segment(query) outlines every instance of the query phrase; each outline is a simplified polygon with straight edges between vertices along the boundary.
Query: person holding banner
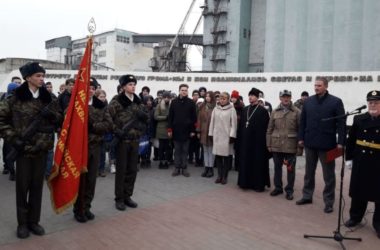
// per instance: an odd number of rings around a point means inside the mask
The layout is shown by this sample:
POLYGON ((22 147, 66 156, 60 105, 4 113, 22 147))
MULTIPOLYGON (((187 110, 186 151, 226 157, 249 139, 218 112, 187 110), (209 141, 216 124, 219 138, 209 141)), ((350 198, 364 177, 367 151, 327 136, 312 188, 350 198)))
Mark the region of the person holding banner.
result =
MULTIPOLYGON (((50 93, 43 86, 45 73, 45 69, 37 62, 31 62, 24 65, 20 68, 21 75, 25 81, 21 86, 16 89, 13 96, 0 103, 0 135, 11 145, 14 157, 16 160, 16 200, 18 225, 17 230, 17 237, 22 238, 28 238, 30 231, 37 235, 45 235, 44 228, 39 224, 41 211, 41 207, 43 184, 45 173, 48 150, 52 149, 54 145, 54 138, 53 133, 56 126, 61 123, 62 119, 57 102, 52 100, 50 93)), ((10 152, 7 157, 10 157, 10 152)))
POLYGON ((301 114, 300 130, 298 134, 299 146, 305 147, 306 162, 303 192, 303 197, 295 203, 298 205, 303 205, 312 203, 312 199, 315 186, 315 175, 318 159, 321 162, 325 184, 323 195, 325 206, 324 213, 332 213, 335 199, 335 188, 336 184, 335 167, 335 160, 328 162, 326 158, 327 152, 335 148, 342 148, 344 143, 345 135, 345 118, 325 120, 323 119, 344 115, 345 113, 343 103, 341 99, 328 93, 328 79, 321 77, 316 80, 314 86, 315 94, 307 99, 304 104, 301 114))
POLYGON ((74 218, 79 222, 83 223, 89 220, 93 220, 96 216, 90 211, 92 199, 94 198, 96 182, 100 160, 101 144, 104 138, 104 134, 112 130, 112 120, 105 103, 100 100, 94 95, 98 85, 96 79, 90 78, 89 94, 88 121, 88 153, 87 172, 81 174, 79 188, 78 196, 74 205, 74 218))
POLYGON ((373 216, 372 224, 376 232, 378 238, 380 238, 380 184, 379 180, 380 176, 380 170, 379 166, 380 162, 380 90, 372 90, 367 95, 368 112, 354 117, 352 128, 350 129, 346 147, 346 166, 352 166, 351 179, 349 193, 351 197, 350 219, 344 223, 348 227, 353 227, 359 224, 362 220, 367 209, 368 200, 375 203, 375 208, 373 216))
POLYGON ((134 186, 136 180, 139 150, 139 140, 141 136, 146 130, 149 118, 148 114, 145 110, 140 98, 135 93, 137 81, 134 75, 124 75, 119 78, 119 82, 123 90, 124 91, 113 98, 108 107, 111 116, 113 121, 113 125, 114 133, 117 138, 118 142, 116 146, 116 165, 115 188, 115 203, 116 209, 123 211, 126 209, 126 206, 136 208, 138 204, 130 198, 133 194, 134 186))

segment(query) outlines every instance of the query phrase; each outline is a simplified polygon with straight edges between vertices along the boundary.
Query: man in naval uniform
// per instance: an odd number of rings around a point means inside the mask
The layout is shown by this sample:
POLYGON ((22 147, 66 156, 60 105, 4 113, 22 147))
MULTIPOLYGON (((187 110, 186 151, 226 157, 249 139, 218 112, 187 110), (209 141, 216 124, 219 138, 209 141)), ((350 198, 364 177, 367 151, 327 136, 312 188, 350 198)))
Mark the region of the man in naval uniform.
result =
POLYGON ((375 209, 372 224, 376 232, 378 238, 380 238, 380 150, 380 91, 373 90, 367 94, 368 111, 367 113, 355 116, 352 128, 350 130, 346 148, 346 166, 352 166, 351 180, 350 185, 349 194, 351 198, 350 219, 344 223, 347 227, 353 227, 359 224, 364 217, 367 207, 368 201, 375 202, 375 209))

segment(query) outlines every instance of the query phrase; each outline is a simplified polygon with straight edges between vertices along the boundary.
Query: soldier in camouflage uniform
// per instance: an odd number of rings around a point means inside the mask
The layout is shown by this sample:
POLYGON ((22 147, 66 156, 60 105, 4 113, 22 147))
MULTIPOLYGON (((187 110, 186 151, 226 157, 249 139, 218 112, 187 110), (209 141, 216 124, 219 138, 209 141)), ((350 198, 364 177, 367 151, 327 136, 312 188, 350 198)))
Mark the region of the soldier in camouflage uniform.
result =
POLYGON ((111 116, 113 120, 114 135, 120 140, 116 148, 116 165, 115 188, 115 196, 116 208, 122 211, 126 209, 126 206, 136 208, 138 204, 131 199, 137 174, 139 139, 146 129, 148 122, 148 114, 145 110, 141 101, 135 93, 135 88, 137 81, 133 75, 123 75, 119 80, 120 85, 122 86, 123 92, 113 98, 108 107, 111 116))
POLYGON ((100 163, 101 144, 104 138, 104 134, 112 130, 112 120, 105 103, 98 99, 94 94, 98 84, 94 78, 91 78, 90 82, 89 99, 88 138, 88 156, 87 173, 81 174, 80 181, 79 191, 77 199, 74 205, 74 217, 77 221, 83 223, 88 221, 86 220, 92 220, 96 217, 90 210, 92 201, 94 197, 98 167, 100 163))
POLYGON ((16 90, 13 96, 0 104, 0 135, 15 148, 18 152, 16 160, 16 194, 17 216, 18 221, 17 236, 20 238, 25 238, 29 236, 29 230, 36 235, 43 235, 45 232, 42 226, 39 226, 44 175, 46 166, 47 152, 49 149, 53 148, 54 140, 52 133, 57 125, 61 123, 62 117, 59 111, 58 104, 52 100, 51 96, 43 85, 45 69, 36 62, 32 62, 21 67, 20 71, 25 82, 16 90), (22 138, 22 134, 36 118, 40 121, 36 127, 37 131, 27 138, 22 138))

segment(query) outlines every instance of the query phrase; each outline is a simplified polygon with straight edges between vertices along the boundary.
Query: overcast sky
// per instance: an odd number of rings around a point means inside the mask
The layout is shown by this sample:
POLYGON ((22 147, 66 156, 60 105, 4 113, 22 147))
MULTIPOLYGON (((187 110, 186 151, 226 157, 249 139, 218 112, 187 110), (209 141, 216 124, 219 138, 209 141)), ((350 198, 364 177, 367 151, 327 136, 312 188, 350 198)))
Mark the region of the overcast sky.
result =
MULTIPOLYGON (((54 38, 68 35, 75 39, 82 38, 89 34, 87 30, 87 25, 91 17, 94 17, 97 27, 96 34, 119 28, 143 34, 151 33, 156 34, 172 33, 176 34, 193 0, 116 0, 96 1, 66 0, 62 1, 52 0, 2 0, 0 11, 0 58, 11 57, 21 57, 46 59, 45 41, 54 38)), ((201 14, 200 6, 204 3, 204 0, 197 0, 185 28, 186 33, 192 33, 195 27, 196 22, 201 14)), ((195 47, 191 49, 191 64, 193 71, 201 68, 201 55, 195 47)), ((203 26, 202 24, 198 32, 202 32, 203 26)))

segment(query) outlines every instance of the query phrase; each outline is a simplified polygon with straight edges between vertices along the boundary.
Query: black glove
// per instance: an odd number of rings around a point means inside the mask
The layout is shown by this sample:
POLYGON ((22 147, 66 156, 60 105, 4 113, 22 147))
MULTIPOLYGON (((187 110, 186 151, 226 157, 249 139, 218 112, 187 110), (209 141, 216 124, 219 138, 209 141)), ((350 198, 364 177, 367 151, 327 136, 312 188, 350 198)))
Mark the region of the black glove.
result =
POLYGON ((23 151, 23 150, 25 146, 25 142, 20 139, 21 138, 17 138, 13 141, 12 146, 18 151, 23 151))
POLYGON ((235 142, 235 138, 231 137, 229 139, 229 144, 233 144, 235 142))
POLYGON ((118 128, 117 127, 114 131, 115 136, 117 136, 119 138, 123 138, 125 135, 124 131, 118 128))
POLYGON ((140 109, 136 111, 136 117, 139 119, 137 120, 146 121, 148 120, 148 114, 142 110, 140 110, 140 109))
POLYGON ((41 110, 41 113, 40 113, 43 118, 51 118, 55 116, 55 115, 47 106, 45 107, 41 110))

